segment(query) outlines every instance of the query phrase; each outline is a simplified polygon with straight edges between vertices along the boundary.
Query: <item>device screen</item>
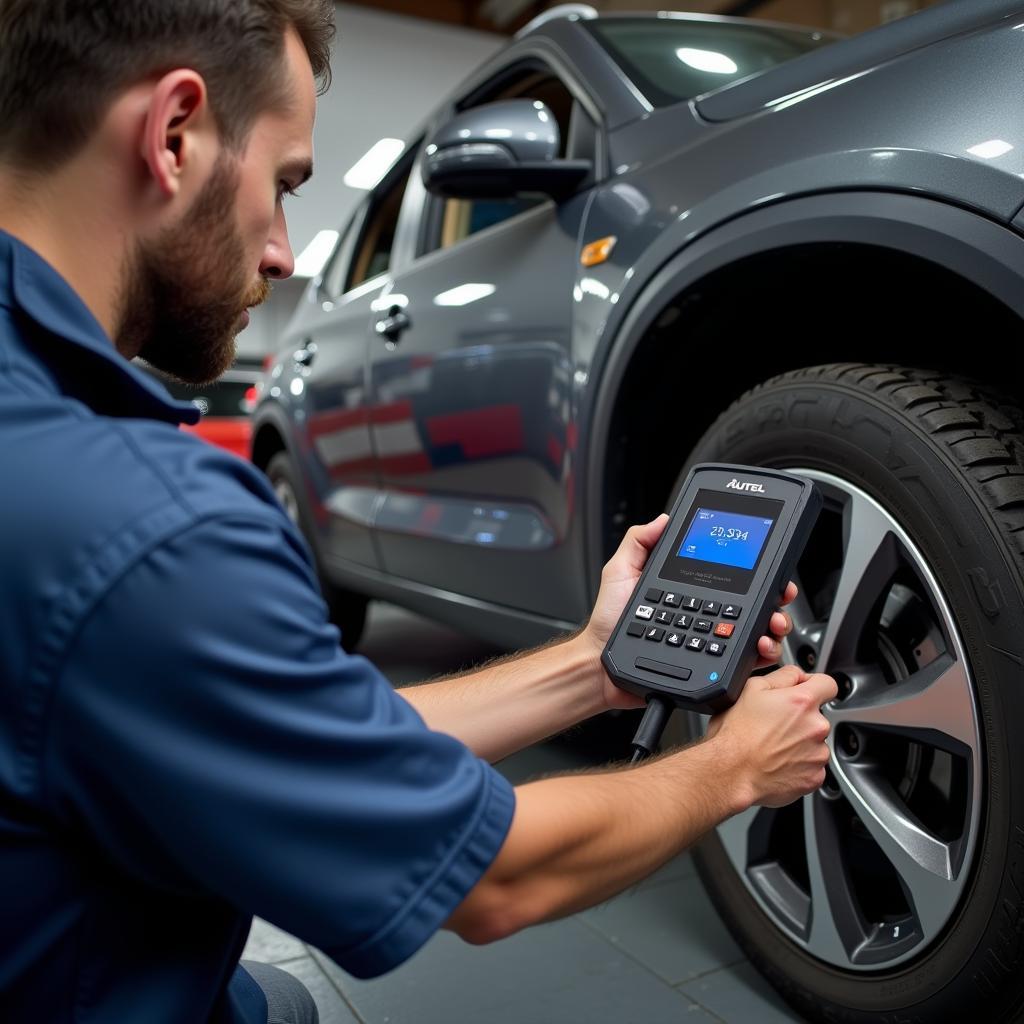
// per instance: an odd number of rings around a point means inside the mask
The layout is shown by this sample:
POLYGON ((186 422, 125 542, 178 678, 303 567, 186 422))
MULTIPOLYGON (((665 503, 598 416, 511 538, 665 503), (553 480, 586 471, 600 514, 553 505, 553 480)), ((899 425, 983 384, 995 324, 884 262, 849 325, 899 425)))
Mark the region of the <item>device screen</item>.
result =
POLYGON ((753 580, 756 570, 784 507, 783 501, 744 495, 734 495, 703 489, 698 491, 660 573, 663 578, 738 593, 746 592, 753 580))
POLYGON ((679 557, 692 559, 749 570, 755 566, 774 521, 770 518, 757 517, 714 509, 699 508, 677 553, 679 557))

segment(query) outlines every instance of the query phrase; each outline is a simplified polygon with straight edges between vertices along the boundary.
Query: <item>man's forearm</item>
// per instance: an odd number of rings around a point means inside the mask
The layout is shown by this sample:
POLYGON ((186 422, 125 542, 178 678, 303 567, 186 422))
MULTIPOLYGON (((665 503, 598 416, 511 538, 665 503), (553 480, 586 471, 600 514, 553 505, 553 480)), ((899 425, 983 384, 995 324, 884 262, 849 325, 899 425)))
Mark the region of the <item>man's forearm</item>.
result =
POLYGON ((600 678, 603 672, 593 645, 578 634, 532 652, 498 661, 476 672, 402 689, 399 693, 415 707, 430 728, 454 735, 481 757, 493 762, 604 710, 600 678))
POLYGON ((469 941, 486 942, 509 935, 523 927, 569 914, 603 901, 649 874, 723 820, 750 805, 754 791, 742 772, 740 756, 733 756, 727 745, 710 739, 640 767, 543 780, 517 788, 517 809, 510 834, 493 865, 447 925, 469 941))

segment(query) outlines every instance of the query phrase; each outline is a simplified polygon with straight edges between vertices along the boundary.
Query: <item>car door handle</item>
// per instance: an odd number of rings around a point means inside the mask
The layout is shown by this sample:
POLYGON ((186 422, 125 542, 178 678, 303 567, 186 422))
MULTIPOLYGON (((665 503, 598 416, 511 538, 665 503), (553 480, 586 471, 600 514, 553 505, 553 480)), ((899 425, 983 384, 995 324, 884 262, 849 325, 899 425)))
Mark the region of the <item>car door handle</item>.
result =
POLYGON ((293 355, 293 360, 297 363, 304 366, 310 366, 316 356, 317 350, 317 345, 309 339, 304 339, 302 348, 295 351, 293 355))
POLYGON ((375 323, 375 331, 385 341, 392 344, 397 342, 401 334, 411 327, 411 318, 398 306, 394 306, 388 311, 387 315, 375 323))

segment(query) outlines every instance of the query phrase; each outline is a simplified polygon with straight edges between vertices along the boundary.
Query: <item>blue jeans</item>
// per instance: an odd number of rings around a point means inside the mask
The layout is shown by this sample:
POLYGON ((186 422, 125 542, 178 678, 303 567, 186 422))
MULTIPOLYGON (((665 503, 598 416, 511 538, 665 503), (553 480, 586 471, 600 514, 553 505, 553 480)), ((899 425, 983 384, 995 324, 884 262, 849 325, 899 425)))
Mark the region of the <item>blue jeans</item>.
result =
POLYGON ((268 1006, 268 1024, 319 1024, 318 1011, 311 995, 302 983, 289 973, 272 965, 242 960, 241 965, 265 993, 268 1006))

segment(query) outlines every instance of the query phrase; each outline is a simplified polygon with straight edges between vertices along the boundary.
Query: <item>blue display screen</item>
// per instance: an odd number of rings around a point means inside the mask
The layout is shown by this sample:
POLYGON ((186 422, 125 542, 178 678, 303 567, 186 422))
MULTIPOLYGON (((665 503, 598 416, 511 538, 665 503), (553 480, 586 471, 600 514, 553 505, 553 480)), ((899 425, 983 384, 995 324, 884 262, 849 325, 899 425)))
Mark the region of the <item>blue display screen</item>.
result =
POLYGON ((677 553, 679 557, 749 570, 755 566, 774 521, 773 519, 703 508, 698 508, 695 516, 677 553))

